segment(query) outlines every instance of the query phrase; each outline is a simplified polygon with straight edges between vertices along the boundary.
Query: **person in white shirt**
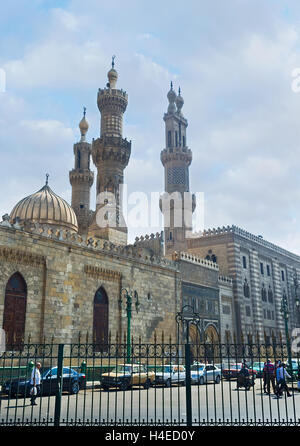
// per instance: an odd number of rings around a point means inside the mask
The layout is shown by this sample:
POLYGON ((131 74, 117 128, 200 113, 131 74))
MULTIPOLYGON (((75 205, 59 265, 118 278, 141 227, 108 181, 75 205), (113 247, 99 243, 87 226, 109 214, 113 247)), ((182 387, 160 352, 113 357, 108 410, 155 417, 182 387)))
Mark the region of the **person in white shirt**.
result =
POLYGON ((39 362, 38 361, 32 371, 31 375, 31 379, 30 383, 32 387, 31 388, 31 405, 37 405, 37 403, 35 401, 37 397, 40 393, 40 389, 41 377, 40 373, 41 363, 39 362))

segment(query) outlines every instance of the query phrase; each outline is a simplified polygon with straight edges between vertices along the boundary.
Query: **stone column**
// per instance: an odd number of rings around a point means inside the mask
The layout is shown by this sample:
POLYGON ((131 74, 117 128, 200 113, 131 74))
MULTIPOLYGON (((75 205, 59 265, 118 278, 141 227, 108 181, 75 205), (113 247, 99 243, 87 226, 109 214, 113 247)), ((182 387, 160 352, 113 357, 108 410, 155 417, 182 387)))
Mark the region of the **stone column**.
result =
POLYGON ((280 275, 280 270, 279 265, 277 260, 272 260, 272 270, 274 289, 274 299, 275 303, 276 315, 277 329, 282 333, 283 337, 285 333, 284 325, 284 321, 280 310, 281 306, 282 293, 280 275))
POLYGON ((241 339, 241 332, 245 333, 245 311, 243 295, 242 280, 241 264, 240 257, 240 245, 233 241, 234 242, 228 243, 227 253, 228 257, 228 272, 229 276, 233 279, 233 285, 234 305, 236 332, 238 343, 241 339))
POLYGON ((253 316, 253 320, 254 336, 258 331, 260 341, 264 343, 264 332, 263 315, 261 295, 260 276, 258 253, 256 250, 252 249, 249 253, 250 265, 250 287, 252 304, 253 316))

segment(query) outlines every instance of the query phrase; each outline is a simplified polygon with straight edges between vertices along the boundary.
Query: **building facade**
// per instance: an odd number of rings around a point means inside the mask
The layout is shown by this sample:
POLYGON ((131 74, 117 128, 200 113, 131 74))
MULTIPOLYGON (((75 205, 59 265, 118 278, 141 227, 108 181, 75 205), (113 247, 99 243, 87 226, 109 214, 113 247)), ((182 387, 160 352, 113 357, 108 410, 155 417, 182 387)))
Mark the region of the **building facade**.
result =
MULTIPOLYGON (((191 229, 191 222, 181 219, 179 227, 174 224, 174 208, 171 203, 171 228, 166 226, 165 231, 169 238, 164 247, 164 237, 160 234, 145 236, 136 239, 134 244, 128 245, 126 223, 123 217, 121 188, 124 182, 124 171, 129 161, 131 152, 131 142, 123 138, 123 115, 127 107, 128 95, 116 86, 118 76, 113 61, 106 87, 98 90, 97 103, 101 116, 100 137, 91 143, 87 141, 88 124, 85 111, 79 125, 81 140, 74 144, 74 167, 69 173, 72 195, 71 206, 50 188, 47 175, 46 183, 41 189, 17 203, 9 214, 4 215, 0 227, 0 318, 9 344, 20 344, 30 337, 32 341, 40 342, 51 339, 55 342, 76 342, 80 336, 88 334, 89 338, 97 343, 108 343, 110 334, 124 339, 127 322, 123 291, 137 291, 138 302, 133 302, 132 335, 136 339, 140 338, 145 342, 153 341, 156 333, 164 332, 165 338, 181 342, 185 335, 176 323, 176 316, 187 303, 201 315, 199 326, 193 326, 190 336, 193 343, 206 339, 214 342, 222 333, 222 324, 220 318, 220 291, 222 286, 219 275, 219 267, 216 263, 184 252, 187 246, 186 231, 191 229), (97 195, 96 210, 92 211, 90 192, 94 179, 91 160, 97 168, 96 191, 97 195)), ((182 113, 183 100, 179 91, 178 97, 171 87, 168 112, 165 116, 166 130, 166 147, 161 154, 165 169, 166 185, 165 192, 172 193, 178 191, 183 199, 192 200, 194 209, 194 199, 189 192, 189 175, 188 170, 191 160, 191 153, 186 144, 186 132, 187 122, 182 113)), ((230 279, 227 280, 227 294, 230 295, 230 279)))
MULTIPOLYGON (((256 236, 235 226, 204 231, 203 236, 187 240, 188 252, 206 258, 214 257, 219 266, 221 275, 230 277, 233 283, 234 309, 225 308, 225 312, 234 314, 235 330, 238 337, 241 333, 254 335, 258 334, 261 340, 270 340, 272 336, 285 336, 284 320, 281 310, 281 304, 283 296, 287 296, 289 311, 289 331, 299 326, 300 317, 295 290, 295 281, 300 275, 300 257, 265 240, 260 236, 256 236)), ((226 322, 223 314, 220 319, 226 322)), ((221 291, 224 301, 225 293, 221 291)))

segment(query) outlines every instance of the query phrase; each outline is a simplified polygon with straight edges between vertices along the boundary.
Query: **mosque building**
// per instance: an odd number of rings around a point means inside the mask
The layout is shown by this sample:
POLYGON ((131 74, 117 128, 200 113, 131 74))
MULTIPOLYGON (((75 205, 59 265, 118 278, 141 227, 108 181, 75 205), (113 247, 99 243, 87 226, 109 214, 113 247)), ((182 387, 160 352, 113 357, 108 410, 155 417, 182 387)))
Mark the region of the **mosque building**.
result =
MULTIPOLYGON (((113 61, 106 86, 98 91, 97 102, 101 116, 100 135, 90 143, 87 138, 89 126, 85 112, 79 124, 80 140, 74 144, 74 167, 69 173, 72 195, 71 206, 53 191, 47 176, 45 185, 38 191, 18 202, 0 224, 0 317, 8 344, 21 344, 29 337, 37 342, 51 338, 56 342, 76 342, 80 333, 87 333, 97 343, 108 343, 109 334, 122 337, 126 332, 126 309, 121 298, 123 289, 137 291, 132 309, 132 336, 145 342, 152 342, 156 334, 164 331, 166 339, 178 340, 177 313, 188 307, 200 315, 199 325, 191 327, 190 336, 192 343, 199 341, 215 342, 233 339, 233 334, 259 332, 261 336, 283 331, 283 320, 280 311, 280 303, 284 292, 291 307, 296 303, 295 280, 300 271, 299 257, 234 226, 205 231, 200 235, 193 234, 191 218, 196 206, 195 196, 190 192, 189 170, 192 160, 192 151, 187 145, 187 121, 182 112, 184 102, 180 89, 177 95, 172 84, 168 96, 169 106, 164 116, 165 128, 165 147, 161 152, 161 161, 164 167, 165 191, 158 204, 164 216, 164 232, 136 238, 134 244, 128 244, 126 223, 123 214, 121 187, 124 183, 124 173, 131 156, 131 142, 123 137, 123 118, 128 102, 128 94, 117 86, 118 75, 113 61), (91 210, 91 188, 95 180, 96 186, 97 202, 95 211, 91 210), (170 212, 167 217, 166 194, 176 194, 182 199, 169 201, 170 212), (181 215, 186 202, 190 206, 190 214, 186 219, 181 215), (97 168, 95 179, 91 166, 92 162, 97 168), (180 224, 176 223, 176 213, 180 214, 180 224)), ((291 327, 296 326, 298 316, 295 312, 290 320, 291 327)))

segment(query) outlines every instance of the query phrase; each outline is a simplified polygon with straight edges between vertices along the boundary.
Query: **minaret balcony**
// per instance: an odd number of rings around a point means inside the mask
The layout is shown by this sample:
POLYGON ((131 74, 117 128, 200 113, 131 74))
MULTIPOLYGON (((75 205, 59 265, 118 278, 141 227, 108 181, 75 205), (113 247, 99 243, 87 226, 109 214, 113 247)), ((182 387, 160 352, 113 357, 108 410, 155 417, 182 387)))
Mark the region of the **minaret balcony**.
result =
POLYGON ((128 164, 131 153, 131 141, 115 136, 104 136, 100 138, 95 140, 93 138, 92 147, 92 153, 93 161, 96 166, 100 163, 104 161, 115 161, 119 163, 125 168, 128 164))
POLYGON ((75 184, 76 183, 88 183, 90 187, 91 186, 92 186, 94 179, 94 172, 93 172, 88 169, 74 169, 69 172, 69 177, 71 185, 75 184))

